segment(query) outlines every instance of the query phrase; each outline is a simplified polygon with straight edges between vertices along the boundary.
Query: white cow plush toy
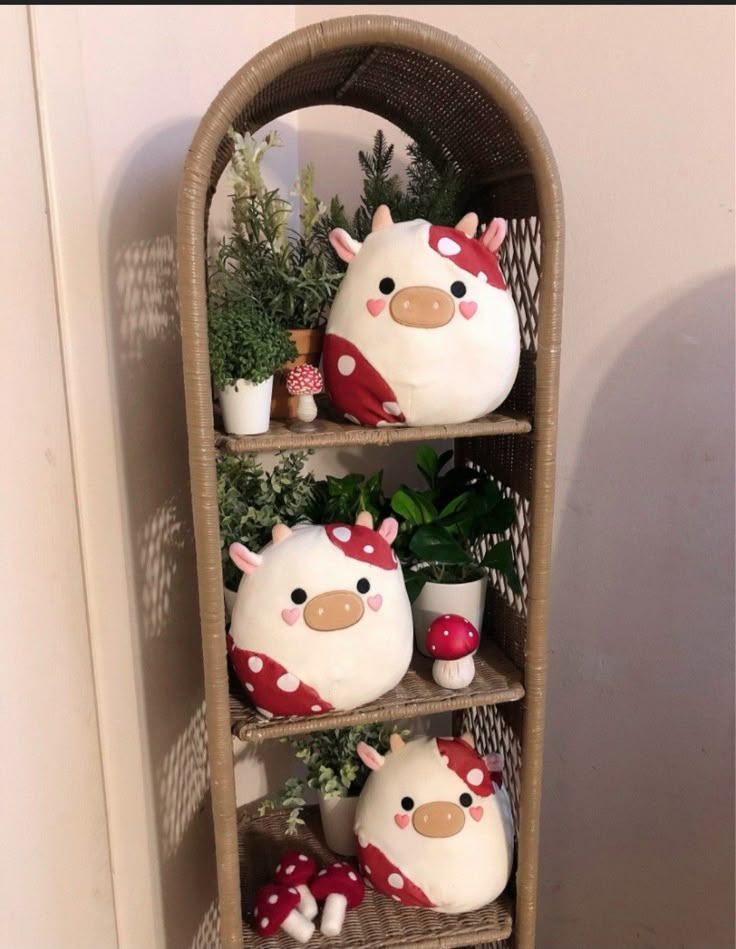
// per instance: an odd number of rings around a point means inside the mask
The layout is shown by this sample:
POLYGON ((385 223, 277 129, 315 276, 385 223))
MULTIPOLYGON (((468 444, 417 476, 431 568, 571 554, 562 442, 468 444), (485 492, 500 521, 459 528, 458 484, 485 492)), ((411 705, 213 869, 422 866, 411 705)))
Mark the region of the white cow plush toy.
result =
POLYGON ((395 519, 388 518, 374 531, 370 515, 362 511, 354 525, 301 526, 292 529, 280 524, 273 528, 273 541, 260 553, 251 552, 241 544, 232 544, 229 555, 245 575, 238 588, 227 645, 236 672, 261 715, 313 715, 336 709, 347 710, 376 699, 399 683, 406 672, 412 655, 413 637, 412 614, 401 570, 391 546, 399 528, 395 519))
POLYGON ((471 735, 460 738, 421 738, 405 744, 398 734, 391 737, 391 751, 383 757, 363 742, 357 746, 361 759, 374 773, 369 776, 358 802, 355 825, 360 872, 377 890, 406 905, 426 907, 452 915, 481 908, 503 893, 512 869, 514 835, 510 804, 501 776, 503 759, 494 753, 483 758, 474 750, 471 735))
POLYGON ((339 411, 351 422, 367 426, 444 424, 461 423, 485 415, 499 406, 509 393, 519 369, 520 339, 517 313, 499 266, 498 251, 506 235, 506 221, 494 218, 478 240, 474 236, 479 223, 476 214, 468 214, 454 227, 437 226, 421 220, 393 224, 388 207, 380 206, 374 215, 372 232, 362 244, 338 227, 330 233, 330 240, 338 255, 349 265, 331 309, 327 324, 322 367, 328 394, 339 411))

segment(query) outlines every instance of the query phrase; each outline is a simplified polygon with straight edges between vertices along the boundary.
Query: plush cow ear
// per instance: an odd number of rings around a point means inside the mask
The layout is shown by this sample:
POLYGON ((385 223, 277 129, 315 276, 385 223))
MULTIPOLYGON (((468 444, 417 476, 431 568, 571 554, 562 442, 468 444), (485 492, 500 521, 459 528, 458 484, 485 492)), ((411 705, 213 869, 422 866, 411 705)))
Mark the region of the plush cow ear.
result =
POLYGON ((384 756, 379 753, 365 742, 359 742, 356 747, 359 756, 365 765, 370 769, 376 771, 380 769, 385 762, 384 756))
POLYGON ((272 529, 272 539, 274 544, 278 544, 288 538, 292 533, 291 529, 287 526, 281 523, 277 523, 272 529))
POLYGON ((252 574, 262 562, 262 556, 251 551, 242 544, 236 542, 231 545, 229 549, 229 554, 231 559, 241 571, 246 574, 252 574))
POLYGON ((373 520, 372 516, 369 512, 365 510, 361 510, 358 514, 355 521, 356 525, 363 526, 373 529, 373 520))
POLYGON ((455 229, 460 231, 470 238, 474 237, 478 228, 479 220, 477 214, 473 212, 470 212, 463 216, 459 222, 455 225, 455 229))
POLYGON ((390 747, 392 752, 396 753, 400 751, 404 748, 406 744, 404 740, 401 735, 397 733, 393 733, 390 737, 390 747))
POLYGON ((379 534, 386 540, 388 544, 392 544, 398 533, 398 521, 392 517, 387 517, 380 525, 378 529, 379 534))
POLYGON ((480 240, 485 247, 493 253, 497 252, 501 246, 507 234, 508 226, 506 220, 499 218, 494 218, 488 225, 481 236, 480 240))
POLYGON ((335 228, 329 234, 329 240, 335 251, 342 260, 349 263, 360 250, 362 246, 361 242, 354 239, 343 228, 335 228))
POLYGON ((376 210, 372 219, 372 232, 378 231, 390 226, 394 223, 393 222, 390 210, 387 205, 380 205, 376 210))
POLYGON ((490 752, 482 757, 490 773, 499 772, 503 772, 505 760, 503 754, 495 752, 490 752))

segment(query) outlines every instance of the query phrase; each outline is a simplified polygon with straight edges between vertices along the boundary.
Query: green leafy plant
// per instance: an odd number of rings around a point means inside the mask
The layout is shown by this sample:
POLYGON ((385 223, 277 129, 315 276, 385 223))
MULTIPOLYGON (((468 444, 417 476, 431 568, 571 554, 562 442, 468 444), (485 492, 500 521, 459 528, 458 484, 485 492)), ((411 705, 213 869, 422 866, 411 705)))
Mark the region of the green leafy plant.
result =
POLYGON ((341 275, 335 269, 329 246, 316 226, 327 209, 314 194, 314 168, 309 164, 301 171, 290 196, 300 200, 300 232, 290 228, 289 223, 295 206, 276 189, 270 190, 265 185, 261 163, 268 151, 281 145, 276 132, 269 133, 261 142, 231 129, 233 182, 232 206, 233 212, 233 233, 222 240, 210 268, 209 283, 210 305, 216 307, 243 300, 251 309, 258 309, 286 329, 306 329, 320 326, 325 322, 327 309, 337 289, 341 275))
POLYGON ((317 790, 326 798, 342 798, 359 794, 371 772, 359 757, 356 749, 359 742, 366 742, 382 754, 388 751, 391 734, 398 732, 405 739, 410 733, 384 723, 373 723, 310 733, 281 739, 282 743, 288 743, 294 750, 298 759, 304 763, 306 776, 289 778, 275 795, 262 803, 258 812, 262 815, 277 807, 288 810, 286 834, 291 835, 296 833, 299 825, 304 823, 301 813, 306 804, 307 789, 317 790))
MULTIPOLYGON (((372 151, 359 151, 358 161, 363 174, 363 184, 360 203, 353 216, 349 217, 340 199, 336 195, 315 226, 325 243, 329 229, 341 226, 362 242, 370 232, 373 214, 379 205, 385 204, 391 209, 393 221, 405 221, 419 218, 441 225, 454 225, 467 209, 464 182, 453 164, 438 146, 425 137, 407 144, 408 162, 405 185, 399 175, 391 173, 395 149, 394 144, 389 144, 382 130, 375 133, 372 151)), ((334 254, 332 260, 336 269, 343 270, 345 266, 334 254)))
POLYGON ((272 469, 267 472, 255 455, 223 455, 217 459, 218 501, 220 521, 222 566, 225 587, 236 590, 242 574, 229 558, 228 549, 233 542, 239 541, 257 552, 271 540, 271 529, 279 522, 292 526, 299 523, 312 522, 316 513, 317 485, 313 475, 303 469, 311 452, 298 452, 279 455, 272 469))
POLYGON ((236 301, 227 301, 217 306, 210 307, 208 315, 208 331, 211 369, 214 385, 219 390, 234 384, 240 379, 253 383, 261 383, 272 375, 286 363, 297 356, 296 348, 286 329, 272 319, 259 307, 244 299, 236 301))
POLYGON ((326 524, 338 522, 353 523, 360 511, 368 511, 373 517, 375 523, 390 513, 390 505, 382 487, 383 470, 369 476, 359 473, 351 473, 341 477, 327 476, 326 480, 316 483, 318 492, 315 515, 318 522, 326 524))
POLYGON ((416 451, 417 466, 427 486, 420 491, 402 484, 391 496, 391 507, 401 524, 395 547, 402 565, 410 600, 415 600, 428 580, 439 583, 462 583, 481 577, 484 569, 496 569, 504 575, 515 593, 520 589, 510 538, 492 540, 507 532, 516 519, 513 501, 503 495, 496 482, 483 471, 464 465, 447 467, 453 456, 452 449, 438 455, 432 447, 423 444, 416 451))

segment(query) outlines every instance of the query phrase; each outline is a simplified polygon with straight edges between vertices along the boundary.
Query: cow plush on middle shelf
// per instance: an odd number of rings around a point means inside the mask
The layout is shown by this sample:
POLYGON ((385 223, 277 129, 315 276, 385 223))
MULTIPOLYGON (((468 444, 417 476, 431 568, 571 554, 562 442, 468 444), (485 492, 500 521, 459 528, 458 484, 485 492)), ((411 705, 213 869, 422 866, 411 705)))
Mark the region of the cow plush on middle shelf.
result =
POLYGON ((395 519, 388 518, 374 531, 370 514, 362 511, 354 525, 300 526, 291 529, 279 523, 272 530, 273 541, 258 554, 237 543, 230 547, 230 557, 244 573, 235 602, 228 638, 228 648, 235 670, 258 712, 269 718, 275 715, 314 715, 335 710, 348 710, 376 699, 398 684, 408 669, 414 640, 411 609, 399 563, 391 546, 399 529, 395 519))
POLYGON ((505 400, 516 378, 520 357, 520 336, 516 307, 500 270, 498 253, 507 233, 506 221, 494 218, 477 239, 478 216, 469 212, 455 227, 437 226, 422 220, 393 223, 389 209, 383 204, 374 214, 372 231, 362 244, 338 227, 329 234, 332 246, 348 267, 330 311, 323 350, 323 372, 328 393, 339 412, 352 423, 368 426, 449 424, 469 421, 493 411, 505 400))

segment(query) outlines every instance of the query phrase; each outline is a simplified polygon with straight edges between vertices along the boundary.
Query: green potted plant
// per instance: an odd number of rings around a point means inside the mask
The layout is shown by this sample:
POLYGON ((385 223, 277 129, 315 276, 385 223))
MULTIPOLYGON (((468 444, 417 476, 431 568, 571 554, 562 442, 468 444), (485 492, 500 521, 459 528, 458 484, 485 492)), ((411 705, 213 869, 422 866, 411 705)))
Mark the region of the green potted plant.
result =
POLYGON ((287 331, 254 301, 243 298, 239 300, 226 300, 210 306, 208 316, 208 329, 211 371, 214 386, 217 391, 225 429, 229 433, 238 435, 255 434, 267 431, 269 427, 271 397, 274 373, 297 353, 287 331))
POLYGON ((359 742, 366 742, 381 753, 389 751, 390 736, 397 732, 405 739, 410 733, 384 723, 372 723, 316 732, 282 739, 292 747, 305 768, 305 776, 288 779, 277 794, 263 802, 258 813, 262 815, 276 807, 288 810, 285 834, 294 836, 304 821, 301 815, 309 788, 316 791, 324 834, 328 847, 336 853, 346 856, 355 855, 353 827, 358 796, 371 772, 358 756, 356 749, 359 742))
POLYGON ((267 471, 255 455, 222 455, 217 460, 218 506, 219 510, 223 577, 227 608, 231 611, 242 574, 229 557, 229 546, 239 540, 255 552, 270 542, 272 526, 280 522, 292 527, 300 522, 313 522, 316 512, 318 489, 313 474, 304 470, 310 451, 278 454, 271 470, 267 471))
POLYGON ((321 355, 327 309, 337 289, 341 275, 334 268, 328 244, 317 235, 316 224, 327 208, 314 195, 314 168, 308 164, 300 173, 291 195, 299 200, 300 231, 288 226, 295 206, 276 189, 268 189, 263 178, 262 162, 268 151, 281 145, 277 133, 271 131, 261 142, 231 130, 233 191, 232 200, 233 232, 221 242, 210 268, 210 295, 215 301, 232 300, 254 301, 291 337, 293 352, 277 370, 270 414, 275 418, 295 418, 298 396, 288 394, 285 381, 288 370, 305 363, 317 366, 321 355))
POLYGON ((504 496, 496 483, 486 472, 464 465, 447 468, 453 454, 451 449, 439 456, 431 446, 420 446, 416 453, 417 466, 427 486, 421 491, 402 485, 391 496, 391 506, 401 525, 395 548, 401 561, 412 606, 417 647, 426 656, 425 639, 428 628, 436 617, 447 613, 463 615, 481 631, 489 569, 496 570, 505 576, 514 592, 520 589, 510 539, 498 537, 507 532, 516 519, 513 501, 504 496))

